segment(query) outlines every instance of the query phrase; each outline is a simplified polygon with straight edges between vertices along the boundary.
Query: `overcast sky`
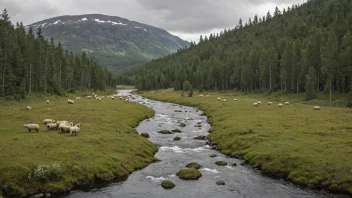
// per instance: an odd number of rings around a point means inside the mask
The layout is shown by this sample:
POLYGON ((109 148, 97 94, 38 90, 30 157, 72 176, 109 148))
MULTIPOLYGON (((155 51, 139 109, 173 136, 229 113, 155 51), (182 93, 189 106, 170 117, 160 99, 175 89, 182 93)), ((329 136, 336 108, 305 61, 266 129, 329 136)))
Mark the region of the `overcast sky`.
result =
POLYGON ((103 14, 116 16, 158 27, 166 30, 176 35, 185 40, 192 41, 198 41, 200 34, 207 35, 211 33, 219 32, 227 28, 234 28, 238 23, 240 17, 246 22, 250 16, 252 19, 255 14, 262 16, 266 14, 268 10, 273 11, 277 5, 280 9, 295 4, 302 4, 305 0, 0 0, 0 9, 7 8, 9 12, 12 22, 22 21, 26 25, 49 18, 62 15, 97 14, 103 14))

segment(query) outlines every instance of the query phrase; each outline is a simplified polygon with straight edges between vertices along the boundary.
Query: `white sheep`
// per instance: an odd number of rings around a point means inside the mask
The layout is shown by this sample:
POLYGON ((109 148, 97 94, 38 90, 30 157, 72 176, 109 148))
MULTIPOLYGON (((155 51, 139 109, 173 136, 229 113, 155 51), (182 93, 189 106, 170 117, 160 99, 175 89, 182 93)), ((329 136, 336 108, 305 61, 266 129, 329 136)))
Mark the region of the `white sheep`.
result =
POLYGON ((259 104, 257 103, 253 103, 253 107, 259 107, 259 104))
POLYGON ((210 95, 207 95, 208 98, 210 95))
POLYGON ((281 104, 280 102, 277 106, 277 107, 282 108, 283 106, 282 102, 281 104))
POLYGON ((42 123, 45 125, 47 125, 49 123, 55 123, 55 120, 51 119, 44 119, 42 123))
POLYGON ((313 110, 320 110, 320 106, 315 106, 314 105, 313 110))
POLYGON ((121 100, 123 100, 123 97, 118 98, 121 100))
POLYGON ((48 100, 46 100, 46 104, 49 104, 51 102, 48 100))
POLYGON ((238 101, 235 97, 234 101, 238 101))
POLYGON ((226 99, 223 99, 223 102, 226 102, 226 99))
POLYGON ((127 98, 124 100, 127 102, 130 100, 127 98))
POLYGON ((28 132, 31 132, 31 130, 35 130, 35 131, 39 132, 39 125, 37 124, 25 124, 22 126, 26 128, 30 131, 28 132))
POLYGON ((268 105, 272 105, 272 102, 268 102, 268 105))
POLYGON ((259 106, 262 102, 261 101, 257 101, 257 103, 259 106))
POLYGON ((92 99, 92 96, 86 96, 87 99, 92 99))
POLYGON ((221 101, 221 98, 219 97, 216 99, 219 101, 221 101))
POLYGON ((64 126, 61 126, 61 132, 69 132, 71 126, 70 126, 65 123, 65 124, 62 125, 64 126))
POLYGON ((80 100, 80 97, 76 97, 76 100, 80 100))
POLYGON ((69 129, 69 130, 71 136, 74 132, 76 136, 77 132, 81 131, 80 130, 80 125, 78 124, 74 125, 76 126, 71 126, 69 129))
POLYGON ((203 97, 203 95, 198 95, 201 97, 203 97))
POLYGON ((57 126, 57 124, 55 123, 48 123, 46 126, 49 131, 51 130, 55 130, 57 126))
POLYGON ((74 104, 74 101, 69 99, 67 100, 68 104, 74 104))
POLYGON ((26 107, 27 110, 31 110, 31 107, 29 106, 26 107))
POLYGON ((116 98, 113 96, 109 97, 113 100, 116 98))
POLYGON ((290 105, 290 103, 289 102, 285 102, 285 105, 290 105))
POLYGON ((64 126, 68 126, 67 125, 66 123, 68 122, 64 122, 60 123, 58 126, 57 124, 57 128, 60 132, 64 126))

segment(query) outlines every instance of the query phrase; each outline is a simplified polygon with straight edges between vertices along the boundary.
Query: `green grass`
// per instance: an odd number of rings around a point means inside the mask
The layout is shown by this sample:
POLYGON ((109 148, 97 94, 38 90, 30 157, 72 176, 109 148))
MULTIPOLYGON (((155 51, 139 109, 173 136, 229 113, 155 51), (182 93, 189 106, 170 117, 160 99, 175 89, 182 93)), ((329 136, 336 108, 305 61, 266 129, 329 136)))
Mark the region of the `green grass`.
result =
POLYGON ((170 89, 164 92, 158 91, 154 93, 146 92, 142 94, 149 98, 198 107, 205 111, 212 125, 209 138, 212 142, 217 144, 222 152, 231 156, 241 156, 251 164, 260 165, 264 172, 284 177, 301 184, 312 184, 318 187, 323 187, 335 191, 352 193, 352 109, 340 107, 327 107, 329 103, 325 100, 304 101, 303 96, 277 94, 275 97, 262 94, 244 94, 232 92, 217 93, 213 92, 202 93, 210 97, 200 97, 196 94, 192 97, 181 97, 181 92, 175 92, 170 89), (278 102, 283 103, 287 101, 291 104, 280 109, 276 106, 278 102), (258 108, 253 108, 253 103, 262 100, 262 105, 258 108), (317 104, 322 106, 321 111, 314 111, 312 107, 317 104), (217 101, 217 97, 225 98, 227 102, 217 101), (267 105, 267 101, 273 101, 272 107, 267 105), (238 98, 237 103, 232 99, 238 98))
MULTIPOLYGON (((0 132, 0 189, 7 194, 29 194, 39 192, 45 192, 70 188, 78 184, 89 183, 95 180, 106 180, 127 175, 134 170, 144 167, 155 160, 153 156, 158 148, 136 132, 133 127, 146 117, 154 115, 154 111, 142 105, 116 100, 110 100, 106 98, 100 102, 93 99, 89 100, 80 95, 81 100, 75 100, 75 104, 67 105, 67 98, 74 99, 73 95, 62 97, 43 95, 38 94, 19 102, 4 102, 0 104, 1 125, 0 132), (71 136, 47 131, 42 123, 45 118, 50 118, 58 120, 66 120, 81 124, 81 130, 77 136, 71 136), (46 165, 60 164, 64 171, 63 176, 57 181, 45 182, 28 178, 29 174, 33 172, 39 164, 46 165), (40 125, 40 132, 29 133, 22 125, 26 123, 36 123, 40 125), (33 108, 29 111, 25 110, 28 104, 33 108), (44 102, 50 98, 50 105, 44 102)), ((103 94, 97 91, 98 95, 103 94)))

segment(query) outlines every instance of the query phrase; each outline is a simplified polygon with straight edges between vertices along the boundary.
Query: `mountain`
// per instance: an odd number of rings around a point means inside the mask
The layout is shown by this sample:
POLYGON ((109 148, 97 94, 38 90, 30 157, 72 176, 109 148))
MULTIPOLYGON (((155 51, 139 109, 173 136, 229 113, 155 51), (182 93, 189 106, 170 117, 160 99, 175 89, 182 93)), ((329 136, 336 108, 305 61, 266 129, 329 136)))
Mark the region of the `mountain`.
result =
POLYGON ((57 43, 59 40, 65 48, 74 52, 79 53, 85 51, 89 57, 94 57, 100 64, 108 66, 111 70, 129 66, 141 64, 155 58, 167 55, 187 46, 189 46, 189 42, 183 40, 173 35, 162 29, 129 20, 115 16, 109 16, 97 14, 87 14, 89 15, 65 16, 61 16, 45 20, 26 26, 27 31, 31 27, 35 33, 41 27, 43 35, 47 38, 53 37, 57 43))
POLYGON ((218 35, 202 36, 198 45, 191 44, 189 48, 183 49, 174 54, 152 61, 142 68, 134 78, 138 89, 155 89, 175 86, 176 90, 183 89, 183 82, 188 81, 196 88, 202 90, 230 90, 234 89, 242 91, 272 91, 279 90, 289 93, 305 93, 307 99, 316 98, 318 92, 335 93, 345 93, 352 92, 352 5, 351 1, 341 0, 312 0, 300 5, 294 5, 282 10, 277 8, 273 14, 269 13, 262 17, 256 15, 245 23, 241 19, 238 26, 230 30, 226 29, 218 35))

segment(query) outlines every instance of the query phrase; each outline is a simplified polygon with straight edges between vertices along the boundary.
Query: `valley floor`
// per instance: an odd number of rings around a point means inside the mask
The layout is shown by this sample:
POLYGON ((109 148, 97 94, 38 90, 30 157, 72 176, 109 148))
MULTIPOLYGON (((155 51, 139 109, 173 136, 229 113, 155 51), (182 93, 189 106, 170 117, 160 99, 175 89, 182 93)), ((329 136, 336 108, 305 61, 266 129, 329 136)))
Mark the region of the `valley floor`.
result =
MULTIPOLYGON (((73 187, 91 183, 97 180, 110 180, 117 177, 122 177, 137 169, 144 167, 155 160, 154 155, 158 148, 136 132, 134 128, 142 120, 154 114, 153 110, 139 104, 105 98, 101 101, 85 99, 82 95, 76 95, 81 97, 81 100, 75 100, 75 104, 71 105, 67 104, 67 97, 50 97, 50 104, 46 104, 47 97, 33 97, 28 100, 17 102, 6 102, 0 104, 1 125, 0 132, 0 183, 2 194, 19 194, 24 195, 49 192, 60 192, 73 187), (58 131, 47 131, 42 121, 48 118, 59 120, 66 120, 81 124, 81 130, 75 137, 67 134, 58 134, 58 131), (30 132, 22 126, 32 123, 40 124, 40 129, 38 133, 34 131, 30 132), (27 104, 31 106, 32 110, 26 111, 27 104)), ((75 98, 71 94, 71 99, 75 98)))
MULTIPOLYGON (((277 101, 272 101, 273 105, 268 105, 270 96, 252 94, 248 95, 232 92, 204 92, 201 98, 197 92, 193 97, 181 96, 181 92, 176 92, 169 90, 150 92, 142 92, 143 96, 157 100, 172 102, 184 105, 196 106, 205 111, 212 125, 209 138, 212 143, 217 144, 220 150, 224 153, 231 156, 242 157, 250 164, 261 168, 265 173, 287 179, 300 184, 320 188, 326 188, 333 191, 339 192, 352 193, 352 109, 340 107, 326 107, 322 106, 320 111, 313 111, 314 104, 303 104, 294 99, 275 97, 277 101), (287 100, 291 105, 284 105, 282 109, 277 107, 278 103, 285 103, 287 100), (257 108, 253 108, 253 103, 260 100, 262 104, 257 108), (225 98, 226 102, 218 101, 216 97, 225 98)), ((327 104, 323 101, 315 101, 319 104, 327 104)))

